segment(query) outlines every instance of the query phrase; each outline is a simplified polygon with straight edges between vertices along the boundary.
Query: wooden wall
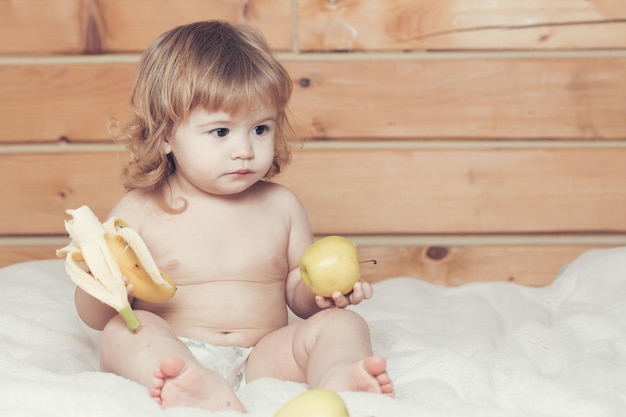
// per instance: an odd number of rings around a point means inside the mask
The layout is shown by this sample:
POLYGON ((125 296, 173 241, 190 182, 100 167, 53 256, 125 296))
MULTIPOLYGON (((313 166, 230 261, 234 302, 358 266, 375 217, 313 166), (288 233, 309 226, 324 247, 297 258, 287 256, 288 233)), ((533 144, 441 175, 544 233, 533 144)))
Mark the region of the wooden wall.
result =
POLYGON ((363 257, 379 259, 378 266, 363 266, 363 276, 373 281, 404 274, 450 286, 476 280, 507 280, 532 285, 550 283, 561 267, 587 249, 626 244, 626 8, 622 0, 360 0, 133 0, 58 0, 53 2, 0 0, 0 214, 0 265, 54 257, 54 250, 66 243, 64 210, 88 203, 102 218, 123 192, 118 173, 126 152, 110 141, 106 126, 111 117, 125 117, 133 74, 140 52, 160 33, 176 25, 202 19, 223 19, 251 24, 260 28, 293 77, 295 88, 291 109, 306 143, 278 181, 293 187, 308 209, 316 235, 343 234, 358 242, 363 257))

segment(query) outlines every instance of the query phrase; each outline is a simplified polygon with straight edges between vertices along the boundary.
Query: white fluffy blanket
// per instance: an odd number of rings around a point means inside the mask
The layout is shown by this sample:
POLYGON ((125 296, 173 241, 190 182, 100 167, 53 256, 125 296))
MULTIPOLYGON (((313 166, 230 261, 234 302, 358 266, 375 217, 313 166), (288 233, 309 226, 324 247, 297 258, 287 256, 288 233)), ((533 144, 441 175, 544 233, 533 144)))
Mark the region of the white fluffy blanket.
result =
MULTIPOLYGON (((551 287, 530 288, 508 283, 476 283, 456 288, 442 288, 411 278, 396 278, 376 284, 374 299, 353 308, 369 320, 375 352, 388 357, 390 375, 395 383, 398 398, 392 399, 372 394, 348 392, 342 393, 352 417, 477 416, 549 416, 626 416, 626 248, 589 252, 568 266, 551 287)), ((98 334, 85 328, 76 316, 73 306, 73 285, 64 273, 62 260, 18 263, 0 270, 0 416, 173 416, 236 416, 234 412, 209 412, 188 408, 160 409, 149 397, 144 387, 114 375, 98 372, 98 334)), ((305 385, 270 379, 261 379, 250 383, 238 393, 253 417, 269 417, 285 402, 306 389, 305 385)))

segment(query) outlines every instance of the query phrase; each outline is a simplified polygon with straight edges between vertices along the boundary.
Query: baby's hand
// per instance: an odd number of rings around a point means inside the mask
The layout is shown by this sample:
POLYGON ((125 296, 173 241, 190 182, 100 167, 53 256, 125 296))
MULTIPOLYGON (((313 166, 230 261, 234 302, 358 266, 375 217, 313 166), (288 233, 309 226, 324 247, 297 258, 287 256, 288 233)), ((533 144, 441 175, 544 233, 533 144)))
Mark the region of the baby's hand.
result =
POLYGON ((345 295, 338 291, 334 292, 331 297, 326 298, 321 296, 315 296, 316 304, 321 308, 329 308, 335 306, 335 307, 344 308, 352 304, 358 304, 364 300, 372 297, 373 291, 372 285, 362 279, 355 284, 352 291, 345 295))

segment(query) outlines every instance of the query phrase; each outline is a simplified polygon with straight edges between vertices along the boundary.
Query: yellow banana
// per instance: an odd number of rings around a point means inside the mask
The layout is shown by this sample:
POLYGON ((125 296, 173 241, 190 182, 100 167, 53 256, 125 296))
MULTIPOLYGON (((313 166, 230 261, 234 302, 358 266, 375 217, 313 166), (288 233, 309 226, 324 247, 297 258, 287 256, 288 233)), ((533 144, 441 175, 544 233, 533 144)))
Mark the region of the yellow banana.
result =
POLYGON ((66 258, 66 270, 73 282, 87 293, 113 308, 120 313, 131 330, 139 331, 140 323, 129 304, 127 292, 123 277, 136 288, 132 292, 132 296, 152 302, 162 302, 172 297, 177 289, 170 277, 159 270, 141 237, 123 221, 114 217, 102 224, 89 207, 83 206, 77 209, 65 211, 73 218, 64 222, 71 239, 70 244, 56 251, 57 256, 66 258), (86 265, 88 272, 81 268, 80 261, 86 265))
POLYGON ((117 260, 122 273, 134 287, 131 296, 148 302, 157 303, 166 301, 172 297, 176 291, 176 285, 170 276, 158 268, 143 240, 137 232, 131 228, 122 220, 114 217, 105 222, 104 226, 108 233, 104 236, 109 248, 117 260))

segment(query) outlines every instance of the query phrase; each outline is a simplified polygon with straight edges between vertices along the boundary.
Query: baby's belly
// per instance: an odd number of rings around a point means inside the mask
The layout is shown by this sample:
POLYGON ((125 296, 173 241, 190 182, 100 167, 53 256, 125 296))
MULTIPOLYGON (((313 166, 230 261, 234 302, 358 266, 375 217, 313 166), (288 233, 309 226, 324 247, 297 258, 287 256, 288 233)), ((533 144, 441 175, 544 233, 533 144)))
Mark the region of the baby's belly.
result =
POLYGON ((173 326, 177 335, 186 337, 197 340, 204 341, 217 346, 231 346, 248 347, 256 345, 264 336, 282 326, 260 329, 238 329, 222 330, 210 329, 206 327, 188 326, 184 324, 178 327, 175 323, 173 326))
POLYGON ((179 286, 177 293, 172 300, 161 304, 150 304, 136 300, 134 308, 147 310, 159 315, 171 325, 177 335, 207 342, 216 345, 254 346, 263 336, 287 324, 287 311, 282 288, 278 291, 270 285, 262 285, 238 282, 219 282, 189 286, 179 286))

